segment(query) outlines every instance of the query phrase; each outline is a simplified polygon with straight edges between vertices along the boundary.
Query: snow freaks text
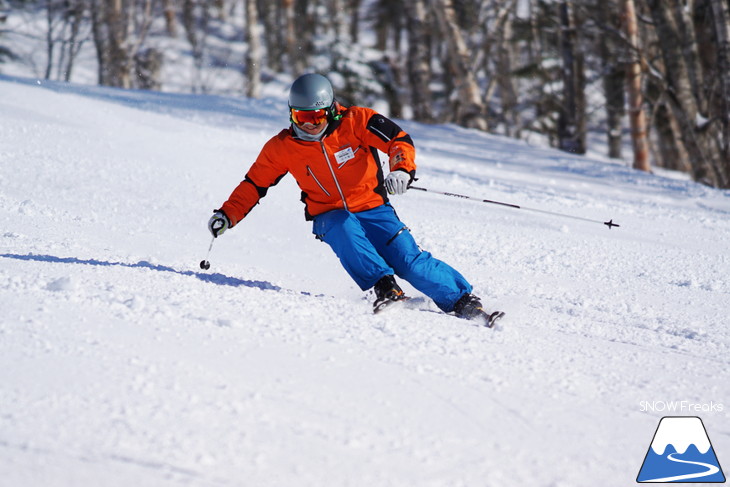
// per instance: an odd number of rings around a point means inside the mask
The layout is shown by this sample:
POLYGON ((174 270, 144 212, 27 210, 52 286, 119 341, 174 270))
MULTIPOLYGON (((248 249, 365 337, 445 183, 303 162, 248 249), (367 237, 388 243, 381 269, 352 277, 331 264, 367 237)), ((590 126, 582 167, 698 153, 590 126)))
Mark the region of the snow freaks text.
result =
POLYGON ((725 406, 721 403, 716 403, 712 401, 708 403, 696 403, 689 401, 684 400, 680 401, 640 401, 640 412, 660 412, 683 413, 716 412, 722 412, 725 406))

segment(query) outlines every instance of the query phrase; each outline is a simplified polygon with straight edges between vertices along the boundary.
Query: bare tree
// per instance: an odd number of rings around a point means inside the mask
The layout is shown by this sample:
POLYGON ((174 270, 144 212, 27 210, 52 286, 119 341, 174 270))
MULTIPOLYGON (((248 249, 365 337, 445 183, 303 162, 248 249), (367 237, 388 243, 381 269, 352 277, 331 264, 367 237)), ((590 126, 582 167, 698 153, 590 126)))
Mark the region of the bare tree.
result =
POLYGON ((637 19, 634 0, 623 0, 623 15, 624 27, 631 51, 631 60, 628 64, 626 72, 627 78, 628 107, 631 129, 631 135, 634 152, 633 168, 645 171, 650 171, 648 138, 646 116, 644 109, 642 86, 642 72, 638 32, 637 19))
POLYGON ((347 42, 350 31, 349 27, 351 18, 348 15, 348 9, 350 8, 350 4, 345 0, 329 0, 329 10, 330 20, 325 24, 332 27, 334 31, 334 37, 337 42, 347 42))
POLYGON ((505 123, 505 133, 512 137, 519 137, 521 125, 520 115, 518 111, 518 90, 517 85, 518 79, 513 74, 515 59, 512 43, 513 31, 513 15, 517 2, 510 0, 504 4, 499 17, 500 21, 497 25, 502 27, 498 30, 499 34, 497 56, 497 69, 495 75, 496 82, 499 88, 502 111, 502 118, 505 123))
POLYGON ((713 186, 730 187, 730 0, 369 0, 104 0, 26 0, 27 9, 46 8, 46 61, 39 74, 69 80, 79 49, 87 37, 94 38, 101 85, 159 89, 163 56, 147 38, 153 24, 155 36, 176 36, 178 20, 190 45, 194 67, 191 91, 207 90, 210 69, 240 69, 241 91, 252 98, 261 95, 263 71, 296 75, 312 69, 329 70, 345 103, 388 103, 392 115, 410 115, 421 122, 440 120, 517 137, 538 133, 552 145, 576 153, 585 152, 589 116, 604 108, 610 157, 620 157, 624 127, 630 124, 635 167, 649 171, 650 150, 654 164, 681 169, 690 166, 694 179, 713 186), (602 89, 607 103, 599 107, 585 91, 602 89), (235 62, 223 59, 223 53, 241 48, 235 62), (227 42, 212 43, 214 35, 227 42), (92 35, 85 36, 87 21, 92 35))
POLYGON ((53 0, 46 0, 46 21, 47 25, 46 36, 46 46, 47 58, 45 75, 45 79, 50 79, 54 61, 55 45, 56 45, 55 38, 55 18, 56 16, 54 10, 56 10, 53 0))
POLYGON ((360 22, 360 16, 361 0, 349 0, 350 18, 350 40, 353 44, 357 44, 359 42, 360 22))
MULTIPOLYGON (((295 74, 300 74, 305 70, 307 55, 309 50, 307 45, 308 39, 300 36, 297 27, 298 24, 295 0, 284 0, 284 6, 286 22, 286 42, 289 64, 295 74)), ((306 4, 302 7, 306 10, 306 4)))
POLYGON ((652 117, 653 121, 649 125, 654 127, 656 136, 656 144, 651 144, 652 140, 649 139, 650 145, 655 146, 654 155, 657 165, 672 170, 687 172, 691 172, 691 167, 689 163, 689 157, 681 140, 681 131, 674 115, 668 105, 667 101, 665 100, 656 104, 654 108, 652 117))
POLYGON ((88 4, 87 0, 70 0, 68 3, 69 7, 69 11, 67 15, 70 33, 64 43, 64 49, 62 50, 59 68, 63 73, 63 78, 66 82, 70 81, 71 76, 75 61, 83 45, 88 39, 89 32, 88 27, 84 30, 84 25, 88 21, 86 13, 88 9, 88 4), (82 29, 85 31, 82 36, 82 29))
POLYGON ((717 102, 712 104, 714 115, 722 125, 722 152, 724 163, 722 169, 725 188, 730 182, 730 14, 728 1, 720 0, 709 0, 711 8, 716 45, 717 59, 717 83, 719 87, 716 98, 717 102))
POLYGON ((285 71, 284 64, 284 57, 286 53, 285 39, 286 29, 286 22, 284 8, 284 3, 282 0, 259 2, 258 9, 260 13, 260 17, 263 22, 263 29, 266 57, 266 64, 268 68, 275 72, 281 72, 285 71))
POLYGON ((177 34, 178 27, 177 26, 177 11, 176 4, 175 0, 162 0, 163 4, 163 9, 167 34, 174 38, 177 34))
POLYGON ((186 37, 191 47, 194 67, 192 86, 192 91, 197 92, 204 89, 202 76, 202 72, 206 50, 209 24, 211 19, 210 5, 204 0, 183 0, 182 9, 182 19, 186 37))
MULTIPOLYGON (((7 60, 12 60, 16 57, 14 53, 7 47, 0 44, 0 64, 7 60)), ((0 26, 7 21, 7 16, 3 11, 5 6, 4 1, 0 0, 0 26)), ((0 29, 0 39, 5 31, 3 29, 0 29)))
POLYGON ((682 36, 686 29, 680 29, 679 23, 685 20, 681 14, 683 7, 678 0, 647 0, 656 28, 657 35, 660 43, 665 70, 666 85, 671 107, 680 127, 683 141, 689 155, 694 179, 710 186, 723 187, 730 187, 727 168, 728 163, 720 147, 721 135, 717 125, 701 109, 701 98, 696 95, 693 73, 696 60, 687 58, 693 54, 682 48, 687 44, 682 36))
POLYGON ((262 59, 257 6, 256 0, 245 0, 246 14, 246 39, 248 46, 245 69, 246 75, 246 95, 251 98, 259 98, 261 94, 261 79, 262 59))
POLYGON ((370 20, 374 26, 376 37, 376 48, 381 51, 389 51, 400 52, 401 48, 401 36, 404 27, 403 23, 403 19, 410 5, 405 5, 405 0, 377 0, 371 5, 370 20))
POLYGON ((606 128, 608 147, 608 155, 612 158, 622 158, 622 119, 625 113, 626 74, 622 57, 625 57, 623 46, 617 40, 617 35, 620 31, 620 16, 616 14, 619 8, 618 2, 614 0, 599 0, 598 5, 599 21, 602 27, 598 34, 600 36, 598 42, 602 73, 603 89, 606 102, 606 128))
POLYGON ((488 131, 488 126, 486 116, 486 110, 475 74, 471 66, 471 53, 468 48, 461 29, 458 24, 453 0, 431 0, 432 11, 438 22, 446 44, 448 56, 445 62, 448 67, 450 74, 449 78, 454 84, 457 96, 452 102, 455 110, 456 123, 463 126, 488 131))
POLYGON ((578 33, 575 17, 576 13, 571 0, 562 0, 559 5, 561 30, 561 51, 563 66, 563 101, 558 122, 558 130, 559 148, 565 151, 580 154, 586 153, 586 130, 585 79, 583 55, 578 42, 578 33))
POLYGON ((430 58, 428 47, 428 35, 427 10, 425 0, 414 0, 407 12, 409 16, 408 29, 408 43, 407 68, 413 115, 416 120, 428 123, 434 121, 430 83, 431 79, 430 58))
POLYGON ((47 25, 46 34, 46 62, 45 79, 51 79, 55 66, 57 78, 69 82, 76 57, 87 38, 87 7, 86 0, 45 0, 47 25))
POLYGON ((136 57, 148 32, 152 19, 152 0, 91 0, 90 8, 92 13, 93 33, 99 68, 99 84, 127 88, 133 87, 133 75, 136 57))
POLYGON ((477 22, 477 35, 471 34, 478 39, 471 50, 474 54, 472 64, 477 73, 480 84, 486 85, 483 89, 484 106, 488 108, 488 124, 492 130, 504 125, 504 133, 513 137, 520 133, 521 118, 518 109, 518 97, 517 93, 519 77, 514 75, 516 60, 513 25, 517 0, 493 0, 488 3, 482 3, 477 22), (491 100, 498 94, 501 112, 498 111, 497 104, 491 100))

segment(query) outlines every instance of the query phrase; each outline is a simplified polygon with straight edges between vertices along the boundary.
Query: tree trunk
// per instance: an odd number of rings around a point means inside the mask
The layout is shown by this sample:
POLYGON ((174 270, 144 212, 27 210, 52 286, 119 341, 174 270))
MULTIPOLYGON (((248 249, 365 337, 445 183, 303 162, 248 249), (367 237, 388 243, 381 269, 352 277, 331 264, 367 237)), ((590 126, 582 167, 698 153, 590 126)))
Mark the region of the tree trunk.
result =
POLYGON ((135 58, 135 74, 136 72, 135 84, 137 88, 149 90, 158 90, 162 89, 161 70, 163 63, 163 55, 161 51, 153 48, 149 48, 138 52, 135 58))
MULTIPOLYGON (((603 40, 600 44, 600 52, 603 68, 603 89, 606 102, 605 108, 606 112, 606 126, 608 149, 608 157, 620 159, 622 155, 622 131, 623 127, 622 120, 625 113, 625 88, 626 72, 619 59, 620 55, 620 50, 612 35, 605 30, 603 40)), ((600 1, 600 21, 613 31, 618 31, 620 27, 616 13, 619 6, 617 1, 600 1)))
POLYGON ((456 123, 466 127, 487 131, 488 127, 485 107, 475 75, 471 68, 471 54, 468 49, 461 29, 458 24, 453 0, 431 0, 432 10, 440 25, 448 51, 447 61, 458 96, 455 108, 456 123))
POLYGON ((175 0, 163 0, 163 4, 164 14, 165 20, 166 30, 169 36, 173 38, 177 36, 177 20, 176 13, 175 0))
POLYGON ((128 48, 128 40, 129 30, 127 24, 127 12, 123 7, 123 0, 112 0, 108 2, 107 11, 107 22, 109 26, 110 40, 109 48, 110 50, 110 69, 112 86, 120 87, 127 89, 131 88, 131 57, 128 48))
POLYGON ((673 14, 679 7, 678 0, 647 0, 656 28, 666 70, 666 78, 671 106, 681 129, 683 142, 689 154, 693 177, 698 181, 711 186, 720 187, 727 187, 729 183, 721 168, 727 163, 719 146, 720 134, 716 124, 702 122, 707 119, 707 114, 701 113, 699 102, 695 97, 689 67, 681 47, 686 43, 682 38, 677 23, 677 17, 673 14))
POLYGON ((626 68, 628 101, 628 107, 631 130, 631 136, 634 153, 633 168, 644 171, 650 171, 648 135, 646 116, 643 104, 642 81, 642 71, 639 53, 638 28, 634 0, 624 0, 623 5, 624 27, 631 50, 631 61, 626 68))
POLYGON ((270 2, 260 3, 259 7, 264 6, 260 16, 264 24, 263 33, 267 56, 267 66, 273 71, 277 73, 284 71, 284 67, 285 41, 284 36, 286 23, 283 2, 278 1, 276 2, 270 2))
POLYGON ((681 140, 681 133, 675 118, 664 102, 655 107, 654 120, 654 124, 657 142, 656 145, 658 165, 667 169, 685 172, 690 172, 691 168, 688 163, 688 157, 681 140))
POLYGON ((434 121, 432 106, 433 102, 429 85, 431 80, 430 59, 427 40, 428 31, 426 6, 424 0, 413 0, 411 5, 407 12, 409 16, 408 31, 408 49, 407 64, 408 76, 411 93, 411 100, 414 119, 425 123, 430 123, 434 121))
POLYGON ((558 122, 558 136, 560 149, 571 153, 584 154, 586 150, 586 115, 585 92, 585 79, 583 55, 577 41, 577 32, 574 9, 571 0, 564 0, 560 2, 561 38, 561 49, 563 65, 563 101, 558 122))
POLYGON ((250 98, 259 98, 261 94, 261 61, 262 57, 261 50, 261 42, 259 34, 259 29, 257 5, 256 0, 245 0, 246 14, 246 40, 248 47, 246 58, 246 95, 250 98))
POLYGON ((139 3, 129 0, 92 0, 90 7, 92 15, 92 30, 97 51, 97 58, 99 62, 99 83, 103 85, 119 87, 128 89, 134 86, 135 59, 141 48, 152 21, 152 0, 145 0, 139 3))
POLYGON ((679 33, 679 37, 682 41, 681 45, 690 80, 692 86, 693 94, 698 104, 699 110, 706 113, 708 108, 707 104, 708 100, 703 85, 703 71, 700 58, 697 40, 698 38, 693 20, 693 11, 696 0, 682 0, 679 2, 673 2, 674 15, 677 29, 679 33))
POLYGON ((190 44, 192 52, 194 69, 192 79, 192 90, 194 93, 205 90, 202 74, 210 16, 208 3, 202 0, 183 0, 182 11, 182 18, 187 40, 190 44))
POLYGON ((505 132, 508 136, 519 138, 521 122, 519 113, 517 109, 518 101, 516 79, 513 75, 514 55, 512 45, 513 29, 513 12, 516 2, 510 2, 505 7, 505 11, 500 14, 504 16, 496 25, 501 26, 498 44, 496 82, 499 88, 502 111, 502 116, 505 126, 505 132))
POLYGON ((51 0, 46 0, 46 19, 47 23, 46 38, 46 46, 47 60, 45 74, 44 78, 48 80, 51 76, 55 49, 54 30, 54 2, 51 0))
POLYGON ((349 4, 350 6, 350 12, 351 16, 350 21, 350 40, 353 44, 357 44, 359 41, 360 17, 360 10, 361 0, 350 0, 349 4))
POLYGON ((97 58, 98 72, 97 80, 99 85, 107 85, 107 78, 109 59, 109 51, 107 47, 108 41, 108 37, 107 33, 108 27, 104 21, 105 14, 104 11, 104 2, 97 0, 92 0, 91 5, 92 31, 97 58))
POLYGON ((85 22, 84 13, 86 9, 86 5, 84 0, 75 0, 72 5, 69 15, 71 18, 71 34, 68 42, 67 57, 66 63, 63 69, 65 83, 70 81, 72 72, 76 58, 81 49, 83 41, 79 43, 78 38, 82 26, 85 22))
POLYGON ((389 56, 385 56, 382 63, 384 71, 384 75, 380 82, 383 87, 384 94, 389 106, 389 116, 393 118, 403 118, 403 113, 404 103, 401 86, 402 86, 402 64, 399 59, 393 59, 389 56))
POLYGON ((622 135, 623 125, 622 121, 624 113, 625 97, 625 88, 626 72, 619 66, 614 65, 607 67, 608 71, 604 76, 603 81, 603 87, 606 100, 607 133, 608 151, 608 157, 619 159, 622 157, 622 151, 623 139, 622 135))
POLYGON ((717 71, 719 90, 718 102, 712 104, 715 109, 715 116, 719 119, 722 126, 722 147, 723 163, 721 168, 723 187, 728 187, 730 180, 730 14, 728 2, 721 0, 709 0, 711 5, 714 29, 717 48, 717 71))
POLYGON ((295 10, 295 0, 284 0, 284 6, 286 22, 286 43, 289 62, 295 76, 302 75, 306 65, 305 60, 305 50, 303 44, 303 40, 298 37, 298 33, 296 27, 297 18, 295 10))
POLYGON ((349 34, 349 19, 346 13, 345 0, 330 0, 331 10, 330 14, 332 18, 326 23, 334 28, 334 34, 336 39, 336 43, 347 42, 347 38, 349 34))

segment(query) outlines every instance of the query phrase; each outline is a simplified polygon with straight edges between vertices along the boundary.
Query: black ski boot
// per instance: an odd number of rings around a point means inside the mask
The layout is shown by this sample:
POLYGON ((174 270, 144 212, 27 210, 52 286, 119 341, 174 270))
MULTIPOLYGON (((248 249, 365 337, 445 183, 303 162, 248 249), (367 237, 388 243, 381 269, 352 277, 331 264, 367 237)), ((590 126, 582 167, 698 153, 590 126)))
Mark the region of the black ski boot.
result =
POLYGON ((504 313, 500 311, 496 311, 490 314, 485 311, 479 298, 471 293, 466 293, 458 300, 454 307, 454 313, 457 317, 469 320, 481 322, 485 326, 491 328, 495 325, 496 321, 503 317, 504 313))
POLYGON ((394 303, 403 300, 408 299, 401 288, 399 286, 392 275, 386 275, 379 280, 373 287, 376 297, 374 304, 373 302, 374 313, 377 313, 385 309, 394 303))

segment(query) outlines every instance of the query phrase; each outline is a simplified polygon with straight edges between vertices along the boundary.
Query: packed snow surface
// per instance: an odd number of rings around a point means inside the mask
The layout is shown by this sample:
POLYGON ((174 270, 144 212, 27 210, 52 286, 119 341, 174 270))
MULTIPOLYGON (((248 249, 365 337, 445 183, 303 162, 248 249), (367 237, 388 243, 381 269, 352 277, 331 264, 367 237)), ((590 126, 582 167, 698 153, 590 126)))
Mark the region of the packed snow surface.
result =
POLYGON ((462 271, 489 308, 507 311, 501 330, 484 329, 440 312, 424 297, 404 283, 423 309, 400 309, 373 316, 369 297, 350 280, 327 245, 313 238, 295 182, 287 176, 242 223, 213 242, 208 272, 198 268, 211 242, 205 223, 243 177, 265 141, 287 124, 285 96, 265 100, 121 91, 0 76, 0 484, 14 487, 137 486, 632 486, 661 416, 701 416, 722 466, 730 464, 730 193, 675 178, 641 173, 597 156, 580 157, 452 126, 429 126, 403 122, 418 147, 419 186, 519 205, 523 210, 411 190, 392 202, 422 247, 462 271), (530 208, 559 213, 593 221, 537 213, 530 208), (601 223, 610 219, 622 226, 611 229, 601 223))

